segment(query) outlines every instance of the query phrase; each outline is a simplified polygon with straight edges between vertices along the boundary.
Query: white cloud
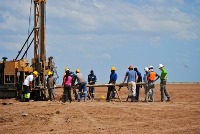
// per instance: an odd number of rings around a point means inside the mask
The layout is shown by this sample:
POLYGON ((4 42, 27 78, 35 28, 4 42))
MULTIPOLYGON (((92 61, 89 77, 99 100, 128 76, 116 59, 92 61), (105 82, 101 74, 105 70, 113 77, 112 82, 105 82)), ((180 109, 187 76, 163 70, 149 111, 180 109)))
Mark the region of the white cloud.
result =
POLYGON ((9 30, 13 32, 16 32, 20 30, 18 29, 25 29, 23 28, 25 23, 27 24, 25 20, 19 18, 15 18, 17 17, 13 15, 6 11, 7 12, 0 12, 0 14, 2 17, 2 22, 0 22, 0 29, 3 30, 9 30))
POLYGON ((100 59, 103 60, 110 60, 111 59, 111 55, 107 53, 104 53, 100 55, 100 59))
MULTIPOLYGON (((64 3, 61 2, 62 6, 57 4, 56 6, 52 6, 49 7, 49 11, 52 16, 62 18, 65 26, 70 29, 76 30, 78 32, 101 32, 105 34, 116 33, 120 32, 127 33, 139 33, 143 32, 143 33, 147 32, 163 34, 170 33, 176 36, 182 34, 179 32, 184 31, 189 34, 194 33, 194 27, 196 27, 198 23, 194 22, 194 18, 189 14, 183 12, 177 8, 164 5, 168 2, 164 1, 153 1, 156 3, 160 3, 158 7, 154 6, 151 4, 145 4, 141 6, 131 5, 125 2, 121 1, 116 1, 111 3, 107 1, 106 5, 104 1, 98 1, 94 0, 92 5, 85 1, 68 1, 64 3), (60 10, 56 10, 58 5, 60 10)), ((175 3, 180 3, 184 4, 184 2, 180 0, 175 3)), ((197 21, 200 21, 198 18, 197 21)), ((180 38, 181 36, 177 36, 180 38)))
POLYGON ((160 46, 160 37, 159 36, 155 36, 150 39, 150 43, 154 46, 160 46))
MULTIPOLYGON (((106 68, 112 64, 120 67, 122 61, 125 67, 132 63, 144 65, 143 61, 135 59, 126 59, 130 56, 141 55, 140 58, 145 59, 146 55, 141 54, 143 50, 150 49, 154 46, 153 53, 164 55, 164 50, 172 50, 165 45, 168 44, 173 45, 173 50, 176 49, 177 44, 192 44, 196 48, 195 44, 199 41, 199 36, 200 32, 198 28, 200 23, 199 12, 199 5, 191 4, 187 1, 181 0, 174 1, 158 0, 147 1, 145 0, 134 1, 130 0, 116 0, 112 1, 104 0, 59 0, 59 2, 54 0, 47 0, 47 5, 46 9, 47 17, 47 27, 46 31, 47 47, 47 55, 51 55, 58 59, 56 62, 61 69, 63 65, 72 64, 73 67, 80 66, 82 70, 87 70, 88 63, 92 60, 95 67, 99 72, 103 72, 102 68, 106 68)), ((22 44, 27 36, 30 1, 18 0, 7 0, 5 1, 0 1, 0 44, 1 48, 7 52, 15 53, 21 48, 22 44)), ((179 60, 179 58, 186 58, 188 57, 178 56, 177 57, 173 57, 175 62, 179 60)), ((160 57, 155 57, 155 63, 160 60, 161 61, 160 57)), ((171 59, 168 64, 175 64, 171 59)), ((31 22, 33 25, 33 18, 31 22)), ((190 54, 187 53, 186 56, 190 54)))
POLYGON ((181 32, 177 33, 177 37, 179 37, 181 39, 188 40, 197 39, 198 37, 196 33, 187 31, 179 31, 181 32))
POLYGON ((93 0, 93 3, 97 8, 102 9, 106 6, 105 5, 99 2, 97 1, 99 0, 93 0))

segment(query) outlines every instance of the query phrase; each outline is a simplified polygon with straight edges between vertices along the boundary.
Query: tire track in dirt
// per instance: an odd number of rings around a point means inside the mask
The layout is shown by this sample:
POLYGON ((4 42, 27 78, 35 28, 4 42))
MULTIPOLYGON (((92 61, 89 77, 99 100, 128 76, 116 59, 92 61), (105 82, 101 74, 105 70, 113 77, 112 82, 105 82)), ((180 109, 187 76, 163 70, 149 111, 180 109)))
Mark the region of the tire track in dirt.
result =
MULTIPOLYGON (((194 125, 190 126, 179 127, 168 129, 162 130, 162 133, 166 134, 167 133, 182 133, 180 132, 185 133, 187 133, 185 132, 190 133, 191 133, 191 130, 197 130, 197 133, 200 133, 200 125, 194 125)), ((150 132, 155 133, 160 133, 160 130, 153 130, 150 132)))
POLYGON ((78 110, 81 114, 82 112, 83 118, 84 118, 90 121, 92 123, 89 125, 93 125, 94 126, 96 131, 98 131, 98 133, 102 133, 103 134, 108 133, 110 132, 106 131, 106 126, 98 122, 96 118, 95 117, 90 115, 83 109, 79 110, 81 109, 75 109, 78 110))
MULTIPOLYGON (((49 134, 50 133, 66 133, 68 130, 62 128, 66 128, 66 124, 69 123, 70 123, 70 118, 66 117, 66 104, 64 104, 60 102, 53 102, 48 104, 50 105, 48 106, 56 106, 60 105, 59 108, 60 109, 55 109, 55 112, 53 116, 51 116, 51 120, 49 121, 47 126, 43 128, 45 132, 45 133, 49 134)), ((68 129, 70 129, 69 127, 68 129)))

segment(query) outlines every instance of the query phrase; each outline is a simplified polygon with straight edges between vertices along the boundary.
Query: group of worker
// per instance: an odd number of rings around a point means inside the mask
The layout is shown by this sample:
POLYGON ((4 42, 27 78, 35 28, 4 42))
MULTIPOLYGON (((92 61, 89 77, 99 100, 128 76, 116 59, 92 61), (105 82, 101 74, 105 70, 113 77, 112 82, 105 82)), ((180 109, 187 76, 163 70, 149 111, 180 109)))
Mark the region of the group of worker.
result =
MULTIPOLYGON (((89 94, 87 94, 87 89, 86 85, 87 83, 80 69, 76 69, 75 72, 76 73, 71 72, 69 68, 67 66, 65 69, 65 73, 63 77, 63 81, 62 85, 64 88, 63 97, 62 95, 63 102, 67 102, 65 101, 69 100, 71 104, 72 100, 71 91, 73 86, 73 92, 75 99, 77 99, 79 103, 82 99, 82 96, 84 96, 84 101, 88 100, 86 99, 88 98, 94 100, 94 96, 95 90, 94 92, 94 87, 90 87, 89 90, 89 94), (76 92, 76 88, 78 88, 78 93, 76 92), (77 84, 74 83, 77 81, 77 84)), ((94 85, 97 80, 96 75, 94 75, 94 71, 92 70, 91 70, 89 75, 88 76, 88 84, 94 85)))
MULTIPOLYGON (((145 102, 150 102, 148 101, 154 102, 155 92, 155 81, 156 81, 160 78, 161 101, 169 101, 171 100, 169 95, 166 89, 167 73, 166 68, 165 70, 164 65, 160 64, 159 63, 159 68, 161 71, 161 75, 158 75, 154 70, 153 66, 145 67, 144 69, 145 73, 143 77, 137 68, 133 68, 133 66, 129 66, 127 71, 125 75, 123 83, 125 83, 126 80, 127 82, 128 92, 128 96, 127 100, 130 98, 132 102, 139 102, 140 90, 143 84, 145 91, 145 102)), ((88 98, 94 100, 95 89, 93 86, 89 86, 89 89, 87 93, 87 89, 86 85, 87 83, 90 85, 94 85, 97 80, 97 78, 93 70, 91 70, 89 75, 88 76, 88 81, 86 82, 83 75, 80 70, 81 69, 76 69, 75 73, 71 72, 69 68, 67 66, 65 74, 63 77, 64 94, 63 95, 64 101, 65 103, 68 99, 71 103, 72 99, 71 92, 73 86, 73 93, 75 97, 75 100, 77 97, 78 102, 80 102, 82 98, 82 96, 84 96, 84 100, 85 102, 88 98), (78 88, 78 93, 76 93, 76 88, 78 88), (75 85, 76 80, 77 84, 75 85)), ((110 84, 114 85, 112 86, 108 86, 108 89, 106 99, 108 102, 113 98, 115 98, 116 91, 115 86, 117 79, 116 67, 111 67, 111 71, 109 83, 110 84)))
MULTIPOLYGON (((161 71, 161 75, 158 75, 154 70, 153 66, 145 67, 144 70, 145 72, 143 77, 137 68, 133 68, 133 66, 129 66, 124 78, 123 82, 124 84, 126 80, 127 81, 128 93, 127 101, 130 97, 131 101, 131 102, 135 102, 139 101, 140 91, 140 89, 143 84, 145 91, 145 102, 149 102, 150 101, 154 102, 155 92, 155 87, 154 82, 158 80, 160 77, 160 83, 161 101, 169 101, 171 100, 169 94, 166 89, 167 75, 167 71, 162 64, 159 64, 159 68, 161 71)), ((73 91, 73 94, 75 98, 79 103, 82 99, 82 95, 84 98, 84 102, 88 99, 94 100, 95 96, 95 89, 93 86, 89 86, 89 90, 87 92, 87 82, 89 85, 95 85, 97 78, 93 70, 91 70, 89 76, 88 74, 88 79, 86 83, 86 81, 80 69, 76 69, 74 74, 68 67, 65 68, 65 73, 63 77, 63 80, 62 85, 64 88, 63 93, 62 100, 64 103, 69 100, 70 104, 72 101, 72 95, 71 91, 73 91), (78 89, 78 93, 76 92, 76 88, 78 89)), ((113 98, 115 98, 116 91, 115 86, 117 79, 116 67, 111 67, 111 71, 109 83, 110 84, 114 86, 108 86, 108 89, 106 99, 108 102, 113 98)), ((29 101, 30 99, 30 93, 32 89, 32 82, 34 78, 38 76, 38 72, 34 71, 31 75, 27 76, 23 84, 24 93, 24 97, 25 101, 29 101)), ((53 73, 49 71, 48 73, 47 84, 48 94, 49 94, 48 98, 50 101, 55 100, 55 78, 53 77, 53 73)))
MULTIPOLYGON (((23 91, 20 97, 20 101, 29 102, 31 98, 31 94, 33 86, 33 82, 35 78, 37 78, 39 73, 36 71, 34 71, 28 75, 25 79, 22 85, 23 85, 22 91, 23 91)), ((55 101, 55 90, 54 92, 56 82, 54 76, 53 78, 53 74, 50 70, 48 73, 47 81, 46 79, 47 84, 46 84, 48 91, 49 96, 48 97, 49 100, 53 100, 54 99, 55 101)), ((44 90, 44 96, 46 95, 45 91, 47 90, 44 90)))

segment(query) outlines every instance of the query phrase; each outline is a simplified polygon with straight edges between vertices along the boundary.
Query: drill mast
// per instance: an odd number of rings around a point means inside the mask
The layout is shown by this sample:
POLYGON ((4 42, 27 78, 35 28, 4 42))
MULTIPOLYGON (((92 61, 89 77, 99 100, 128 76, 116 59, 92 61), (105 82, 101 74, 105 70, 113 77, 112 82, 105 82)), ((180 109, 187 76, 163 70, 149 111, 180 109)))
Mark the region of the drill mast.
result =
POLYGON ((40 75, 39 74, 38 81, 36 81, 36 85, 45 85, 45 75, 47 71, 48 69, 49 71, 48 65, 46 65, 46 29, 46 0, 34 0, 34 57, 32 60, 34 70, 38 71, 40 75))

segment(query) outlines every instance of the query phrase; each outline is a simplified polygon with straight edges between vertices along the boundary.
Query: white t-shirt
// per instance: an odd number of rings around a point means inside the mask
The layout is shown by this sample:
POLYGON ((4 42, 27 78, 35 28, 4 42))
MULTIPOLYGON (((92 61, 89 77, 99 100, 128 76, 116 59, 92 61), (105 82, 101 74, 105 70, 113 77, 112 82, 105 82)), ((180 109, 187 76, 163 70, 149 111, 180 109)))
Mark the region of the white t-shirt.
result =
POLYGON ((31 81, 32 83, 33 79, 33 75, 29 75, 29 77, 28 75, 24 81, 23 85, 29 86, 29 82, 31 81))

